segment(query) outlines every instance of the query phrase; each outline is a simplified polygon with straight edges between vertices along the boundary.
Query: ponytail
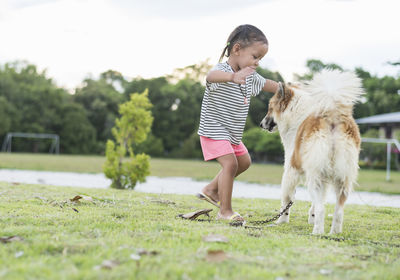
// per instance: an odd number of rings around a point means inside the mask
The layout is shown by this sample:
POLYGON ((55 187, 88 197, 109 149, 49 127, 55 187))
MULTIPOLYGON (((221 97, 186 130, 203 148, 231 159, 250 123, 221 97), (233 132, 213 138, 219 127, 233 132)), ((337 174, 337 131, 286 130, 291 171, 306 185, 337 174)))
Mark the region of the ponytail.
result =
POLYGON ((242 48, 247 47, 255 42, 259 41, 263 42, 268 45, 268 41, 266 37, 263 32, 256 27, 252 25, 244 24, 246 25, 241 25, 235 28, 228 38, 226 45, 220 57, 219 62, 221 62, 224 56, 229 57, 232 49, 235 44, 239 43, 242 48))

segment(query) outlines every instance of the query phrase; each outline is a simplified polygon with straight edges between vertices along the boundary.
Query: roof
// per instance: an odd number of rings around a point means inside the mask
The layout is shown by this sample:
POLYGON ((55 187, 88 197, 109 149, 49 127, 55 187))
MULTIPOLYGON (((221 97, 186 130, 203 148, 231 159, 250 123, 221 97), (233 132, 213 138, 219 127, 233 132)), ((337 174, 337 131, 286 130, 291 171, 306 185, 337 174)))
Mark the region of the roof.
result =
POLYGON ((391 113, 383 114, 367 117, 358 119, 355 121, 359 124, 377 124, 375 125, 382 124, 393 124, 400 125, 400 112, 395 112, 391 113))

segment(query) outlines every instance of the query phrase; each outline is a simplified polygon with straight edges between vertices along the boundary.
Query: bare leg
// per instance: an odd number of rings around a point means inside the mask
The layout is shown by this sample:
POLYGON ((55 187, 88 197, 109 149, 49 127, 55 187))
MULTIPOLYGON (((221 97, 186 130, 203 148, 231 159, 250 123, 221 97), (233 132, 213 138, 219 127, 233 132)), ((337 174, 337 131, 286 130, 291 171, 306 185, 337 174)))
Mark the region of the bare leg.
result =
MULTIPOLYGON (((221 170, 214 178, 210 183, 203 188, 203 193, 210 197, 215 201, 219 201, 218 188, 218 183, 219 177, 222 172, 222 168, 221 170)), ((251 164, 251 159, 249 154, 247 154, 236 157, 238 165, 238 167, 235 176, 236 177, 243 172, 248 169, 251 164)))
POLYGON ((236 156, 233 154, 229 154, 220 157, 216 160, 221 164, 222 169, 218 177, 218 193, 220 200, 220 212, 219 212, 222 217, 229 217, 233 214, 231 202, 233 186, 233 182, 238 169, 238 162, 236 156))

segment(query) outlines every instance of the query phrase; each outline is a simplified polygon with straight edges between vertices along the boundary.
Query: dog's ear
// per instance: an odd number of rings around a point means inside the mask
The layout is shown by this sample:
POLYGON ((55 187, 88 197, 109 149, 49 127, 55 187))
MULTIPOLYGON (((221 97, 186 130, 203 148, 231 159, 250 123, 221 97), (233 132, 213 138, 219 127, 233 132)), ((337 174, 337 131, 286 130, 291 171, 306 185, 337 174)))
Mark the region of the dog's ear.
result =
POLYGON ((285 85, 280 82, 278 82, 278 88, 277 92, 279 99, 284 99, 285 95, 285 85))
POLYGON ((280 82, 278 83, 279 87, 279 88, 277 92, 278 96, 278 100, 281 112, 283 112, 287 107, 294 94, 292 89, 284 84, 280 82))

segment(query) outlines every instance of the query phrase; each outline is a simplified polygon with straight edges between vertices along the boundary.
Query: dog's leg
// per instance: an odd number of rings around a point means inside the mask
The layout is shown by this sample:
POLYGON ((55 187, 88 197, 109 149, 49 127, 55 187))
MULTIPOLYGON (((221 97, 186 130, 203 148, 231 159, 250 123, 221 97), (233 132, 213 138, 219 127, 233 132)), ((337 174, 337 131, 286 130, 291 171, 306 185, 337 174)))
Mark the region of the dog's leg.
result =
MULTIPOLYGON (((293 168, 285 168, 284 173, 282 178, 282 182, 281 207, 281 212, 287 206, 290 201, 294 201, 295 191, 295 189, 298 183, 299 177, 299 175, 297 171, 293 168)), ((289 221, 290 213, 290 209, 289 209, 278 219, 276 223, 279 224, 284 223, 288 223, 289 221)))
POLYGON ((315 218, 315 208, 313 204, 311 204, 311 206, 309 210, 309 214, 308 221, 309 224, 314 224, 315 218))
POLYGON ((325 204, 324 206, 326 189, 324 185, 320 180, 316 179, 310 179, 312 180, 308 180, 308 186, 312 199, 312 205, 313 203, 315 217, 314 218, 314 223, 313 234, 323 234, 324 232, 325 204))
POLYGON ((346 190, 348 190, 352 188, 349 186, 344 186, 349 183, 345 182, 347 183, 337 185, 335 186, 336 198, 335 212, 334 212, 330 234, 335 234, 340 233, 342 232, 342 228, 344 212, 344 204, 347 199, 348 193, 346 190))

